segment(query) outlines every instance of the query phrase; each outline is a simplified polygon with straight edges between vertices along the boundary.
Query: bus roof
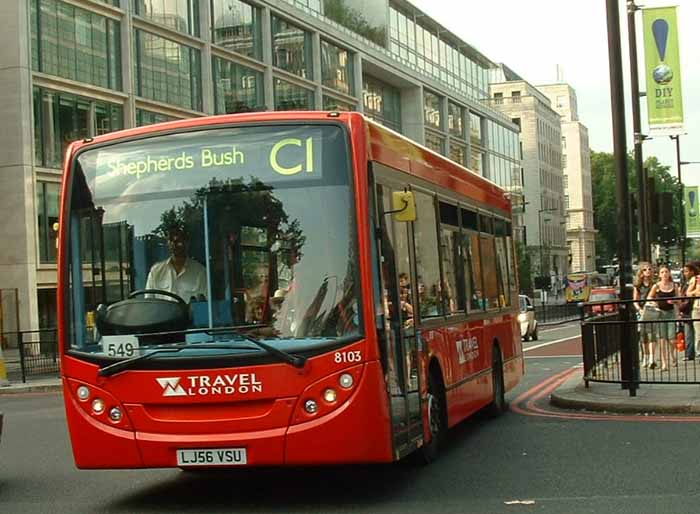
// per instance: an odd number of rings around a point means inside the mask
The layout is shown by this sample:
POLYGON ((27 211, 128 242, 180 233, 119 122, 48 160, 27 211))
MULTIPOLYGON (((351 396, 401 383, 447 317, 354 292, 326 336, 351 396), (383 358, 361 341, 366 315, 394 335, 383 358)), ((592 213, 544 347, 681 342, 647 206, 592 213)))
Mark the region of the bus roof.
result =
POLYGON ((506 191, 493 182, 478 174, 386 127, 363 116, 368 129, 369 138, 368 158, 426 180, 432 183, 457 192, 474 200, 510 213, 511 203, 506 191))

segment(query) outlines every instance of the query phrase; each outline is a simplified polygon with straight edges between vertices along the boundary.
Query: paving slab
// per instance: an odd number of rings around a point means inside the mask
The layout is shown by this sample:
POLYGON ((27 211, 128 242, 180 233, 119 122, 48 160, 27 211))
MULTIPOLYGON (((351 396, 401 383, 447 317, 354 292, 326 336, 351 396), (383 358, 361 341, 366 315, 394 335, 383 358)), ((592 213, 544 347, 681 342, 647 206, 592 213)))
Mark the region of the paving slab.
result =
POLYGON ((579 373, 577 373, 553 391, 550 397, 550 402, 553 406, 568 409, 625 413, 692 414, 700 414, 700 386, 696 384, 681 385, 669 384, 640 384, 635 397, 629 396, 629 391, 621 388, 620 384, 590 382, 587 388, 579 373))

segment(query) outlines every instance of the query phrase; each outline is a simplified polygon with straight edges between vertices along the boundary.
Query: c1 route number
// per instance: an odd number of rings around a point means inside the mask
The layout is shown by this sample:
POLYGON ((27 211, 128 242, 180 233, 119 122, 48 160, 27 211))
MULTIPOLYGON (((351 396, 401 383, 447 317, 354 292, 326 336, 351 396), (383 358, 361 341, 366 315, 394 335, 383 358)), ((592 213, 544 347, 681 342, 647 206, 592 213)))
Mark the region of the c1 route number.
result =
POLYGON ((361 351, 344 351, 342 352, 335 352, 334 357, 334 363, 350 363, 359 362, 362 360, 361 351))

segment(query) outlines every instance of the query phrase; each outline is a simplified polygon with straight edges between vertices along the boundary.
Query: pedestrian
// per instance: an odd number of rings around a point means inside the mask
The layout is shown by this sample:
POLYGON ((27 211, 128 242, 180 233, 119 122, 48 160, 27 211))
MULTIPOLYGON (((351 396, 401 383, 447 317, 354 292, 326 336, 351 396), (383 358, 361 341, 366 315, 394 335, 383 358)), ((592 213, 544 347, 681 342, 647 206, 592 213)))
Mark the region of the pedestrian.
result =
MULTIPOLYGON (((682 283, 680 291, 680 296, 691 296, 693 289, 690 288, 691 284, 695 288, 695 278, 698 273, 698 269, 695 262, 691 262, 685 264, 682 270, 682 283)), ((695 334, 693 321, 683 321, 682 324, 685 336, 686 346, 684 360, 686 361, 695 360, 696 351, 695 346, 695 334)), ((691 299, 680 300, 679 307, 679 317, 687 320, 693 318, 692 311, 693 311, 695 302, 691 299)))
MULTIPOLYGON (((694 339, 686 342, 694 345, 695 354, 700 360, 700 300, 694 300, 691 311, 691 315, 694 335, 694 339)), ((700 296, 700 261, 694 261, 693 264, 695 265, 696 271, 695 276, 691 277, 688 283, 686 295, 696 297, 700 296)))
POLYGON ((675 307, 678 301, 673 299, 679 295, 679 289, 677 284, 672 280, 670 269, 667 265, 662 265, 659 269, 659 281, 654 285, 649 293, 648 299, 656 299, 656 306, 659 310, 658 316, 657 333, 657 337, 659 344, 661 359, 661 372, 668 371, 669 365, 677 366, 677 354, 675 348, 672 348, 672 341, 675 337, 676 314, 675 307))
MULTIPOLYGON (((637 318, 641 321, 651 321, 651 315, 653 312, 651 303, 642 301, 646 300, 653 285, 653 270, 650 262, 640 262, 637 274, 634 283, 633 294, 634 306, 637 312, 637 318)), ((654 369, 656 365, 654 358, 654 349, 655 335, 654 324, 650 323, 639 323, 639 338, 642 355, 642 368, 654 369)))

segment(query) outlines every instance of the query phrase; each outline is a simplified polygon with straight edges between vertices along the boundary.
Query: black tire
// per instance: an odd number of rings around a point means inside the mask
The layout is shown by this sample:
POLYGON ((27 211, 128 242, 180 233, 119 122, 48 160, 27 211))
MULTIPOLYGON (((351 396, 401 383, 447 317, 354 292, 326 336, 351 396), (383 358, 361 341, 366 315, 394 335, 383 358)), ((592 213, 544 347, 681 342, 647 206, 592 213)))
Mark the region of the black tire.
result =
POLYGON ((429 374, 428 393, 429 426, 431 439, 429 443, 425 444, 416 451, 417 462, 422 465, 426 465, 431 463, 437 459, 441 446, 443 445, 447 430, 447 418, 444 386, 439 372, 433 369, 429 374))
POLYGON ((538 326, 536 325, 534 330, 531 336, 531 339, 535 341, 538 340, 538 326))
POLYGON ((508 405, 505 399, 505 388, 502 355, 498 346, 494 346, 493 355, 492 373, 493 387, 493 396, 492 401, 488 406, 486 410, 489 415, 493 417, 496 417, 508 410, 508 405))

